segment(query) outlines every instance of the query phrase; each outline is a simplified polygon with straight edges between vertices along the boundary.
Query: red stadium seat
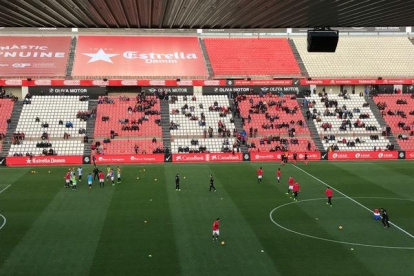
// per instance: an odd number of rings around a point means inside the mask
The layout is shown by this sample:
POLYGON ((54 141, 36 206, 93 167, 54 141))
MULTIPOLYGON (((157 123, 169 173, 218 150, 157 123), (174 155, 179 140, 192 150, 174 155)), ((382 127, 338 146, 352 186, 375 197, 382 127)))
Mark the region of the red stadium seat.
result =
POLYGON ((299 77, 301 73, 300 69, 287 39, 285 38, 262 38, 258 39, 246 38, 209 38, 204 40, 209 58, 213 71, 215 77, 236 76, 268 76, 291 77, 299 77))
MULTIPOLYGON (((5 135, 7 131, 7 121, 10 117, 12 113, 13 110, 14 102, 9 99, 0 99, 0 134, 4 134, 5 135)), ((0 153, 2 149, 2 142, 0 138, 0 153)))
POLYGON ((411 95, 403 94, 405 95, 381 95, 374 97, 375 102, 377 106, 385 104, 385 109, 379 111, 383 113, 383 117, 388 125, 390 126, 393 134, 396 138, 402 150, 414 150, 414 98, 411 97, 411 95), (401 100, 406 101, 406 104, 397 104, 397 100, 401 100), (405 113, 405 118, 397 114, 398 111, 405 113), (391 115, 387 112, 392 112, 397 115, 391 115), (410 115, 410 112, 413 112, 413 115, 410 115), (399 135, 405 135, 403 137, 399 135))

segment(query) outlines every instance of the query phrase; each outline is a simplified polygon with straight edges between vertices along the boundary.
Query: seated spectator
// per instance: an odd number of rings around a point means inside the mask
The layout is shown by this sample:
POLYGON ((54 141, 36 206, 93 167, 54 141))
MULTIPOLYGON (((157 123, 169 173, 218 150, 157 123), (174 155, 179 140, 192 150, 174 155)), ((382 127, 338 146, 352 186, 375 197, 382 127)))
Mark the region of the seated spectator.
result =
POLYGON ((65 125, 66 128, 73 128, 73 123, 71 121, 67 121, 65 125))

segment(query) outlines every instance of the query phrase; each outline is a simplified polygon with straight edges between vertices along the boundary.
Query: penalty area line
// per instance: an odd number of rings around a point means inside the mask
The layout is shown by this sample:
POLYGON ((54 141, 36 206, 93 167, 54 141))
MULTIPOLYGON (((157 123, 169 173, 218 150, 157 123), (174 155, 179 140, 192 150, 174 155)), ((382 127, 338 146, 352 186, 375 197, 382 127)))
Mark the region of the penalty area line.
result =
MULTIPOLYGON (((369 209, 369 208, 352 198, 335 188, 321 180, 304 170, 295 165, 293 165, 294 167, 311 177, 327 187, 329 187, 333 190, 340 194, 346 198, 352 201, 358 205, 372 213, 373 213, 373 211, 369 209)), ((390 221, 389 222, 390 224, 401 231, 406 234, 410 237, 414 239, 414 236, 410 233, 405 230, 394 223, 390 221)))

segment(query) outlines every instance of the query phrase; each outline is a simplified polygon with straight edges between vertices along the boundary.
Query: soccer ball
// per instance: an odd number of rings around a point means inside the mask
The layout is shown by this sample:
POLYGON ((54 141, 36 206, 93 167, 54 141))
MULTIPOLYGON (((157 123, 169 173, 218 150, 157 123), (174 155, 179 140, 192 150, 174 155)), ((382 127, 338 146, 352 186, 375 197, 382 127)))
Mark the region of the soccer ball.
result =
POLYGON ((52 171, 47 172, 50 174, 51 172, 52 171))
POLYGON ((155 181, 157 181, 157 178, 155 178, 155 181))
POLYGON ((186 179, 185 175, 183 178, 186 179))
POLYGON ((145 169, 142 170, 145 172, 145 169))
POLYGON ((138 180, 141 178, 137 177, 138 180))
POLYGON ((223 246, 225 245, 225 242, 223 241, 222 240, 220 244, 223 246))
POLYGON ((339 226, 339 230, 342 230, 344 228, 341 226, 339 226))
POLYGON ((144 223, 146 224, 147 222, 145 219, 144 223))

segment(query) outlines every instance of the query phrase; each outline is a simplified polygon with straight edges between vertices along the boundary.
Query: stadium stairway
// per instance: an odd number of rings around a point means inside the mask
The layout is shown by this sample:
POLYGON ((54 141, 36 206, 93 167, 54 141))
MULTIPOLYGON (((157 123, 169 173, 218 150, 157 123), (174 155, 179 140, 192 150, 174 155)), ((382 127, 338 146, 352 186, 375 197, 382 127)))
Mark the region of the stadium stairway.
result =
POLYGON ((298 64, 301 72, 301 75, 305 77, 308 77, 308 73, 303 61, 299 53, 293 40, 289 38, 288 41, 293 53, 298 64))
MULTIPOLYGON (((94 132, 96 120, 96 116, 95 116, 88 119, 86 129, 86 137, 87 135, 89 139, 89 143, 84 143, 84 155, 86 156, 90 156, 91 154, 91 147, 94 137, 94 132)), ((97 108, 97 100, 89 100, 88 105, 88 110, 91 111, 97 108)))
POLYGON ((162 100, 161 100, 160 101, 161 117, 162 135, 163 141, 163 145, 164 149, 168 147, 171 153, 171 135, 169 126, 170 126, 169 104, 168 101, 162 100))
POLYGON ((11 115, 11 122, 10 126, 7 130, 6 136, 4 141, 3 142, 3 146, 2 151, 0 155, 2 157, 7 157, 10 149, 13 135, 15 133, 18 123, 23 107, 23 101, 18 101, 14 103, 13 111, 11 115))
POLYGON ((297 99, 299 105, 303 116, 311 135, 311 137, 313 140, 319 151, 324 152, 325 150, 322 142, 319 135, 315 124, 313 121, 314 120, 307 120, 306 117, 306 112, 308 111, 308 107, 304 107, 303 104, 303 99, 297 99))
POLYGON ((211 63, 209 58, 208 53, 206 49, 205 44, 203 39, 199 38, 199 42, 201 46, 201 48, 204 58, 208 72, 209 76, 213 76, 214 73, 212 68, 211 63))
MULTIPOLYGON (((236 128, 238 133, 242 133, 244 129, 243 126, 242 119, 238 117, 233 113, 234 124, 236 128)), ((241 145, 240 149, 243 154, 247 153, 249 152, 247 146, 245 145, 241 145)), ((234 110, 234 105, 231 99, 229 99, 229 104, 231 108, 231 110, 234 110)))
MULTIPOLYGON (((381 127, 382 128, 385 126, 387 126, 387 124, 381 114, 374 100, 370 97, 369 97, 365 100, 369 103, 371 111, 372 111, 374 115, 376 120, 377 120, 381 127)), ((397 141, 391 130, 390 136, 388 137, 389 141, 393 144, 395 149, 397 150, 401 150, 401 149, 397 141)))
POLYGON ((76 47, 77 43, 77 39, 76 37, 72 37, 69 54, 68 57, 68 61, 66 69, 66 77, 71 77, 73 68, 73 65, 75 57, 76 47))

